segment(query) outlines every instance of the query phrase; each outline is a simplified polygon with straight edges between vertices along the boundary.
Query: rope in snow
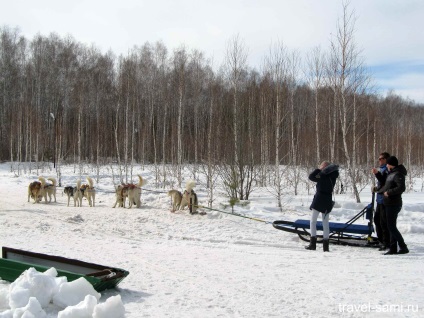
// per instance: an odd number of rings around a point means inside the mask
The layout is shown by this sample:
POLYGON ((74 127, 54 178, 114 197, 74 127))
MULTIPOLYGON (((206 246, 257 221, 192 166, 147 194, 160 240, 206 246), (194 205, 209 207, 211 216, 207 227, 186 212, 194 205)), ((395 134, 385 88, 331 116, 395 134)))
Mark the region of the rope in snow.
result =
POLYGON ((167 191, 160 191, 154 190, 143 188, 141 188, 142 190, 150 192, 158 193, 167 194, 167 191))
POLYGON ((256 221, 261 222, 268 224, 272 224, 272 222, 257 218, 245 216, 245 215, 237 213, 229 212, 224 211, 207 207, 199 205, 195 207, 207 209, 209 210, 218 212, 231 215, 233 216, 242 217, 240 218, 245 218, 256 221))

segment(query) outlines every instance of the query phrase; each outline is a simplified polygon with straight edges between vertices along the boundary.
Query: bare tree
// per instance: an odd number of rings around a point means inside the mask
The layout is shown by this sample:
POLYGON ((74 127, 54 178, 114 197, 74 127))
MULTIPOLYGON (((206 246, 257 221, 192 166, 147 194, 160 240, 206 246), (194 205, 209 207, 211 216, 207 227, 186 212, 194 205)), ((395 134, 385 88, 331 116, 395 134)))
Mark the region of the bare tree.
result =
POLYGON ((226 58, 226 62, 227 77, 229 81, 232 92, 233 101, 232 110, 233 122, 233 126, 234 158, 234 162, 239 162, 239 150, 240 146, 239 139, 238 116, 238 99, 239 91, 241 88, 243 76, 243 72, 245 71, 247 58, 247 50, 243 42, 237 34, 227 43, 226 58))
POLYGON ((183 127, 185 99, 186 70, 188 59, 187 53, 185 47, 182 47, 174 52, 174 57, 173 61, 176 80, 177 92, 178 107, 177 122, 177 169, 178 181, 180 185, 182 182, 182 177, 183 151, 183 127))
POLYGON ((272 81, 274 108, 274 127, 273 127, 275 138, 275 142, 274 149, 275 153, 274 168, 274 173, 275 179, 273 183, 276 192, 277 204, 280 209, 282 209, 282 205, 283 187, 282 180, 281 161, 284 156, 280 153, 281 145, 283 141, 282 134, 282 128, 284 119, 287 113, 284 112, 283 107, 284 86, 286 85, 288 68, 288 61, 286 49, 283 43, 279 42, 270 48, 270 53, 265 63, 265 71, 269 76, 272 81))
POLYGON ((356 133, 352 129, 356 124, 356 111, 355 86, 357 78, 355 71, 360 66, 359 53, 356 44, 354 40, 355 24, 356 19, 353 11, 349 11, 348 4, 343 2, 343 12, 342 17, 339 21, 335 38, 331 42, 331 51, 335 77, 334 82, 336 85, 337 97, 339 97, 339 117, 342 139, 343 151, 347 167, 347 172, 350 178, 354 194, 358 203, 360 202, 359 192, 357 187, 356 172, 355 149, 352 143, 349 146, 349 137, 356 133))
POLYGON ((322 161, 320 147, 321 149, 320 140, 320 118, 324 112, 321 112, 321 106, 319 102, 319 90, 323 87, 324 83, 325 69, 325 59, 321 51, 320 47, 314 47, 310 52, 307 57, 307 62, 306 79, 313 91, 314 96, 315 114, 315 129, 316 151, 316 162, 318 163, 322 161))

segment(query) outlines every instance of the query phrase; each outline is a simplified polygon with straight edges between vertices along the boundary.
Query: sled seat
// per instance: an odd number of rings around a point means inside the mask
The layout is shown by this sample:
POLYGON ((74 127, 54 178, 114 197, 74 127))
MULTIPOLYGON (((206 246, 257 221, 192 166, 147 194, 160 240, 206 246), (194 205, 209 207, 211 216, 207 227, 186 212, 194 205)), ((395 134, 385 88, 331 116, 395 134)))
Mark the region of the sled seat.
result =
MULTIPOLYGON (((341 233, 364 234, 368 234, 373 231, 373 227, 371 225, 371 228, 367 225, 350 224, 342 223, 329 222, 329 224, 330 232, 341 233)), ((300 220, 296 220, 293 224, 293 227, 298 228, 310 229, 310 220, 304 220, 298 219, 300 220)), ((321 221, 317 221, 317 230, 323 230, 322 222, 321 221)))

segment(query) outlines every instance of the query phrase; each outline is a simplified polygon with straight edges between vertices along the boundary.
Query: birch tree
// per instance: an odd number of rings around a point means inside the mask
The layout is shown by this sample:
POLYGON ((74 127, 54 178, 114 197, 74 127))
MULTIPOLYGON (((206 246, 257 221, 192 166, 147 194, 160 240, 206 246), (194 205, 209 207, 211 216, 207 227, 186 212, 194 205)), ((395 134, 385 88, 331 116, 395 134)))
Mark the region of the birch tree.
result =
POLYGON ((322 52, 321 51, 320 47, 314 47, 309 53, 307 57, 307 62, 306 79, 313 92, 314 96, 315 124, 315 132, 316 154, 316 162, 319 163, 322 161, 321 153, 320 136, 320 115, 324 114, 321 111, 321 106, 319 102, 319 91, 322 87, 324 83, 325 69, 325 60, 322 52))
POLYGON ((233 103, 232 104, 232 123, 234 151, 234 162, 239 162, 239 152, 240 146, 239 141, 238 114, 239 90, 241 89, 242 81, 242 75, 245 70, 246 66, 247 56, 247 51, 243 42, 238 35, 230 40, 227 44, 225 62, 227 72, 227 76, 232 92, 233 103))
POLYGON ((275 155, 274 162, 274 173, 275 179, 273 183, 276 194, 277 204, 281 211, 282 209, 282 205, 283 187, 282 180, 281 161, 284 156, 280 152, 282 140, 282 128, 285 115, 283 107, 283 91, 287 76, 287 71, 288 65, 286 47, 280 42, 271 47, 269 56, 267 58, 265 64, 265 72, 269 75, 272 82, 274 107, 273 105, 274 113, 274 128, 273 126, 275 143, 274 148, 275 155))
POLYGON ((227 165, 221 169, 222 175, 226 181, 227 191, 230 197, 230 201, 239 199, 243 200, 248 198, 250 192, 249 187, 253 176, 252 163, 246 163, 246 158, 241 155, 241 128, 239 124, 240 119, 239 108, 239 102, 243 81, 247 74, 246 70, 247 50, 243 42, 238 35, 230 40, 227 44, 225 61, 226 73, 227 78, 231 92, 232 104, 232 121, 233 157, 227 165))
POLYGON ((182 174, 183 152, 183 126, 184 114, 185 92, 186 70, 188 59, 187 53, 185 47, 181 47, 181 48, 174 52, 174 59, 173 61, 176 80, 177 92, 177 99, 178 103, 177 106, 178 110, 177 119, 177 175, 178 183, 181 184, 182 182, 182 174))
POLYGON ((331 51, 334 68, 335 81, 337 93, 336 96, 340 98, 339 103, 339 117, 341 132, 343 153, 346 161, 347 174, 349 175, 353 192, 358 203, 360 202, 359 192, 357 185, 356 172, 355 149, 351 141, 349 145, 349 137, 356 133, 352 128, 356 126, 355 89, 355 81, 357 80, 355 70, 359 66, 359 52, 354 40, 355 24, 356 18, 353 11, 349 11, 348 4, 343 3, 343 10, 342 17, 339 21, 335 38, 331 42, 331 51))
POLYGON ((293 169, 292 168, 293 175, 291 179, 293 183, 294 193, 296 196, 298 193, 298 186, 300 179, 300 173, 301 171, 299 165, 299 148, 300 144, 298 138, 299 129, 299 124, 300 124, 295 115, 295 111, 299 108, 295 104, 295 98, 298 76, 299 69, 300 59, 298 52, 294 51, 289 55, 288 62, 288 76, 287 81, 289 97, 288 95, 288 102, 290 109, 290 147, 291 151, 290 156, 290 161, 292 165, 293 169))

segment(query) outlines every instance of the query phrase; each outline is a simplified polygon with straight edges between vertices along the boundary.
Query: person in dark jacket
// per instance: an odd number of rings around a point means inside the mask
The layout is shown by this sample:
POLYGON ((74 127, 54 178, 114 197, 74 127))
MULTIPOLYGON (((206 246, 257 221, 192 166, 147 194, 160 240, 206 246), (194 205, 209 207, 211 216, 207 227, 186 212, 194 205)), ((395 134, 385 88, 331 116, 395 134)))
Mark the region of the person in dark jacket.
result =
POLYGON ((398 165, 398 159, 394 156, 392 156, 387 159, 387 167, 389 171, 386 181, 383 187, 376 192, 384 195, 383 200, 386 212, 388 229, 390 233, 390 246, 389 251, 384 255, 401 254, 407 254, 409 251, 400 232, 399 231, 396 224, 398 215, 402 207, 402 194, 405 190, 405 178, 407 174, 406 168, 402 165, 398 165), (398 249, 398 244, 399 246, 399 252, 398 249))
POLYGON ((329 214, 334 206, 333 197, 333 192, 336 181, 339 175, 338 169, 338 165, 331 164, 327 161, 323 161, 317 170, 316 168, 309 176, 309 180, 316 182, 316 191, 310 209, 313 211, 310 222, 311 238, 310 245, 304 248, 311 250, 316 250, 316 244, 317 240, 316 233, 316 225, 319 213, 322 213, 323 235, 323 252, 329 252, 329 214))
MULTIPOLYGON (((380 251, 388 249, 390 245, 390 234, 387 225, 387 220, 386 216, 385 207, 383 201, 384 195, 377 193, 377 197, 376 201, 377 203, 374 217, 374 221, 376 230, 377 237, 381 244, 380 251)), ((373 192, 375 192, 382 188, 384 185, 389 172, 386 165, 387 164, 387 160, 390 156, 390 154, 386 152, 382 152, 379 156, 379 168, 373 168, 371 172, 373 173, 377 180, 377 186, 373 188, 373 192)))

